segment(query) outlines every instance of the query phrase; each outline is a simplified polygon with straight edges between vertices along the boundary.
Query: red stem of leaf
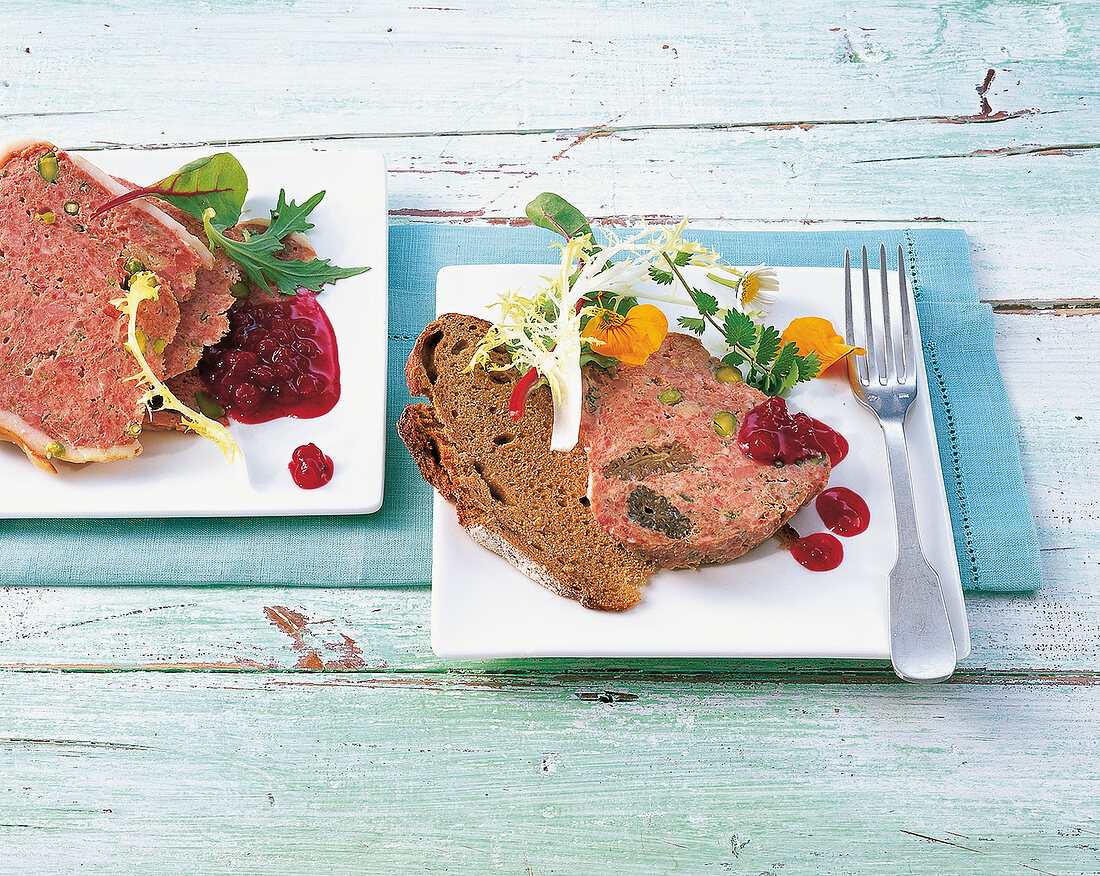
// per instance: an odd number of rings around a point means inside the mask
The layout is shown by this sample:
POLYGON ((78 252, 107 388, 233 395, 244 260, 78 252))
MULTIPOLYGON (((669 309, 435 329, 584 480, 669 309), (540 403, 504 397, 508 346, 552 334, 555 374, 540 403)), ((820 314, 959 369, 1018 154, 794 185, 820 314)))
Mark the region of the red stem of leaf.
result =
POLYGON ((520 419, 524 413, 528 397, 539 376, 536 368, 532 367, 516 384, 509 399, 509 416, 514 420, 520 419))
POLYGON ((178 197, 193 197, 230 191, 230 188, 221 188, 182 193, 151 187, 146 187, 134 190, 119 196, 102 205, 92 214, 91 218, 95 219, 110 209, 141 197, 149 196, 162 197, 166 195, 172 195, 178 197))

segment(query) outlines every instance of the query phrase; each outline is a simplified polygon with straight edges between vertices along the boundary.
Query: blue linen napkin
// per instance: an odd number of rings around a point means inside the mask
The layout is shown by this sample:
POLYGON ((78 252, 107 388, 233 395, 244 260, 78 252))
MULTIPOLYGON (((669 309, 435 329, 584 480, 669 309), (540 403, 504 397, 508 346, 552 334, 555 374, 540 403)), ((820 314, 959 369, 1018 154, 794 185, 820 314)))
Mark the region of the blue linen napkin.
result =
MULTIPOLYGON (((390 318, 385 499, 381 511, 369 516, 123 520, 0 520, 0 585, 119 584, 221 584, 358 585, 413 584, 430 582, 431 548, 431 494, 392 426, 410 400, 404 381, 404 363, 419 332, 434 315, 435 279, 440 267, 459 264, 542 263, 554 260, 553 235, 532 227, 472 227, 420 223, 390 228, 390 318)), ((799 232, 696 232, 697 237, 733 263, 787 266, 840 266, 845 248, 905 246, 923 336, 935 421, 963 586, 975 590, 1033 590, 1041 584, 1036 533, 1024 491, 1015 429, 993 347, 992 310, 979 302, 966 237, 960 230, 927 230, 799 232)))

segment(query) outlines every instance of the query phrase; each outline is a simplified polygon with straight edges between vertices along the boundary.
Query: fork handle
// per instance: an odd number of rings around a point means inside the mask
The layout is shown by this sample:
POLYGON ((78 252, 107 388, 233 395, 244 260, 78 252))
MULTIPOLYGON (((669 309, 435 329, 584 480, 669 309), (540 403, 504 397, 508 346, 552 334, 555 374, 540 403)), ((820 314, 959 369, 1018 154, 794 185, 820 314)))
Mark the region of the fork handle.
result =
POLYGON ((896 517, 898 550, 897 560, 889 576, 889 606, 892 664, 897 675, 903 680, 917 682, 935 682, 947 679, 955 669, 957 657, 948 615, 938 576, 929 564, 922 550, 917 526, 910 468, 902 420, 882 422, 887 450, 896 517))

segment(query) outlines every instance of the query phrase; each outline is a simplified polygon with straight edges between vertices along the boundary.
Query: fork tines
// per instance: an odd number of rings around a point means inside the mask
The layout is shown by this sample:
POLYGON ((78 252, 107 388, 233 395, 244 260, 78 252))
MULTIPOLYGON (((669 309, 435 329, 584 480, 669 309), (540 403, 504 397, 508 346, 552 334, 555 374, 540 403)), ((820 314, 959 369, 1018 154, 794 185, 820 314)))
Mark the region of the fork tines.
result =
POLYGON ((889 383, 907 384, 915 381, 914 352, 912 322, 902 246, 898 247, 897 263, 901 324, 900 349, 896 343, 893 333, 885 245, 880 243, 879 262, 882 319, 877 327, 872 314, 872 298, 867 246, 862 247, 862 271, 864 336, 860 345, 855 334, 850 256, 850 252, 846 249, 844 259, 845 281, 845 329, 847 343, 862 346, 867 350, 867 355, 855 358, 854 365, 860 383, 867 388, 873 381, 885 386, 889 383))

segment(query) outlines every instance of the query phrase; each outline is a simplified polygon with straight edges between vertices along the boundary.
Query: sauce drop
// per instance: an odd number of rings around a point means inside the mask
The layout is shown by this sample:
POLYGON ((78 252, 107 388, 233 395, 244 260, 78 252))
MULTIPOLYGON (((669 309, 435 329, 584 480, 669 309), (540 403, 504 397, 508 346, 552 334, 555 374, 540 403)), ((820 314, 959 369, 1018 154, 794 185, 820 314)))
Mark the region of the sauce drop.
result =
POLYGON ((836 534, 847 537, 858 535, 866 530, 870 521, 869 507, 863 498, 849 488, 841 487, 833 487, 822 492, 816 499, 816 509, 826 527, 836 534))
POLYGON ((340 396, 339 366, 336 339, 331 323, 312 292, 301 290, 295 295, 261 300, 250 298, 237 303, 229 312, 230 330, 222 341, 205 351, 198 367, 203 382, 232 419, 251 424, 266 422, 280 417, 313 418, 325 414, 334 407, 340 396))
POLYGON ((817 432, 810 417, 803 413, 795 414, 792 418, 781 398, 773 397, 753 408, 745 415, 738 431, 739 448, 749 457, 764 464, 787 465, 826 455, 816 436, 817 432))
POLYGON ((835 569, 839 566, 843 558, 843 547, 836 537, 828 533, 813 533, 797 540, 790 548, 791 555, 804 567, 814 572, 829 571, 835 569))
POLYGON ((333 478, 334 467, 331 458, 324 454, 317 445, 310 443, 297 447, 293 452, 289 469, 296 485, 303 489, 314 489, 324 486, 333 478))
POLYGON ((849 445, 846 439, 840 433, 815 418, 809 418, 818 443, 827 454, 832 466, 836 466, 848 455, 849 445))

